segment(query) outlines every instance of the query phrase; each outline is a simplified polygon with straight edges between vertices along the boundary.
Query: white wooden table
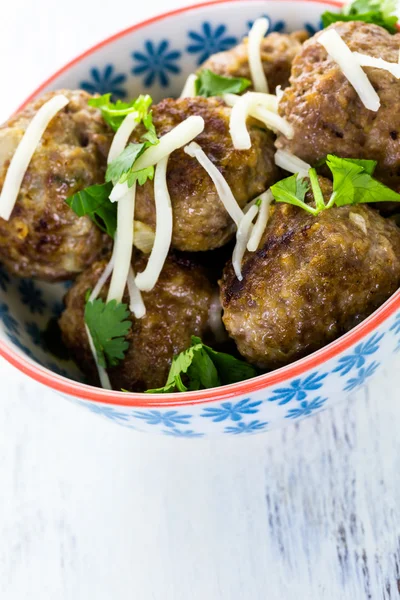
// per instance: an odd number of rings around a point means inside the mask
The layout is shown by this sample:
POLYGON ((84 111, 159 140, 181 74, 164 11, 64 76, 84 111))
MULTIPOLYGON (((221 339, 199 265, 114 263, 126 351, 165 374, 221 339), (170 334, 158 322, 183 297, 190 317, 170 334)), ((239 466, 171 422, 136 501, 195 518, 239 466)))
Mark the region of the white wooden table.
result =
MULTIPOLYGON (((295 426, 246 439, 183 440, 141 435, 101 419, 69 403, 24 376, 0 359, 0 600, 232 600, 379 600, 399 597, 400 582, 400 398, 398 365, 349 402, 295 426)), ((67 2, 14 0, 2 5, 0 60, 2 77, 0 115, 4 119, 36 84, 71 57, 109 33, 164 9, 188 3, 184 0, 149 0, 145 3, 120 0, 101 16, 99 1, 71 0, 67 2)))

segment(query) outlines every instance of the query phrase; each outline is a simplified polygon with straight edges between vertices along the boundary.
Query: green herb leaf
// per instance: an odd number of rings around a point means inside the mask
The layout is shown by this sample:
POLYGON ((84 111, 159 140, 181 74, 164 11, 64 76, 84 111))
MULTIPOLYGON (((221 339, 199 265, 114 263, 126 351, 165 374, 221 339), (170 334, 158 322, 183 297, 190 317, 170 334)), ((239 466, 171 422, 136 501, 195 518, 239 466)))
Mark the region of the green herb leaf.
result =
POLYGON ((148 95, 142 95, 128 103, 118 100, 115 103, 111 101, 111 93, 107 93, 99 97, 91 98, 88 102, 89 105, 100 109, 104 120, 111 126, 114 131, 117 131, 126 116, 134 111, 138 114, 137 118, 138 122, 142 121, 148 113, 148 110, 152 103, 152 98, 148 95))
POLYGON ((137 159, 144 151, 146 147, 146 142, 141 143, 130 143, 119 156, 108 165, 105 178, 107 182, 112 182, 115 186, 118 182, 122 183, 128 179, 128 175, 134 163, 137 159))
POLYGON ((278 182, 270 188, 276 202, 288 203, 299 207, 314 215, 317 214, 317 209, 309 205, 304 201, 307 192, 309 191, 310 187, 309 183, 306 178, 302 178, 297 174, 295 174, 278 182))
POLYGON ((132 187, 136 180, 139 185, 143 185, 148 179, 153 181, 155 170, 153 165, 149 167, 138 171, 131 170, 128 175, 127 179, 128 187, 132 187))
POLYGON ((228 354, 218 352, 202 343, 200 338, 192 335, 192 345, 173 359, 169 375, 165 386, 158 389, 148 390, 147 393, 164 393, 192 391, 202 389, 207 389, 248 379, 257 375, 256 368, 228 354))
POLYGON ((106 183, 104 184, 91 186, 80 191, 66 199, 68 206, 80 217, 87 215, 91 218, 94 223, 103 231, 107 233, 110 237, 114 238, 117 225, 117 205, 110 202, 109 198, 112 188, 112 183, 106 183))
POLYGON ((322 16, 323 27, 327 27, 333 23, 340 21, 361 21, 378 25, 386 29, 391 33, 396 33, 397 29, 398 17, 394 14, 396 11, 396 0, 356 0, 349 5, 346 5, 340 13, 325 12, 322 16))
POLYGON ((114 299, 106 304, 101 299, 97 299, 93 302, 87 302, 84 316, 86 325, 87 325, 91 334, 96 351, 99 364, 105 368, 115 366, 124 358, 129 345, 125 338, 129 331, 132 325, 129 319, 130 313, 126 304, 118 303, 114 299))
POLYGON ((251 81, 245 78, 224 77, 217 74, 208 69, 204 69, 198 73, 195 87, 196 95, 205 97, 220 96, 229 93, 239 94, 251 86, 251 81))
POLYGON ((333 155, 328 155, 327 160, 327 165, 331 171, 333 176, 333 194, 329 203, 330 206, 334 204, 339 206, 363 203, 392 201, 395 202, 400 202, 400 195, 372 177, 376 165, 376 161, 370 161, 354 159, 345 159, 337 157, 333 155))

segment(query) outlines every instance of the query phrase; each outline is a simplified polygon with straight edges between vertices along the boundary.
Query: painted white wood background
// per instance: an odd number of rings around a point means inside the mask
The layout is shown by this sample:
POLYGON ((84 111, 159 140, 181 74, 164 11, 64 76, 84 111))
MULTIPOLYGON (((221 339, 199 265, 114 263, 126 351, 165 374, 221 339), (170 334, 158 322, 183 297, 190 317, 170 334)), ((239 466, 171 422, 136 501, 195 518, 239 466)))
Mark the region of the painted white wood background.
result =
MULTIPOLYGON (((353 399, 300 424, 247 439, 183 440, 141 435, 108 422, 70 404, 24 376, 0 359, 0 600, 246 600, 376 600, 397 598, 400 594, 400 391, 398 363, 353 399)), ((1 74, 0 121, 7 116, 42 79, 82 50, 116 30, 168 8, 189 3, 185 0, 135 2, 123 0, 106 5, 94 0, 71 0, 67 3, 48 0, 2 2, 0 29, 0 60, 1 74)))

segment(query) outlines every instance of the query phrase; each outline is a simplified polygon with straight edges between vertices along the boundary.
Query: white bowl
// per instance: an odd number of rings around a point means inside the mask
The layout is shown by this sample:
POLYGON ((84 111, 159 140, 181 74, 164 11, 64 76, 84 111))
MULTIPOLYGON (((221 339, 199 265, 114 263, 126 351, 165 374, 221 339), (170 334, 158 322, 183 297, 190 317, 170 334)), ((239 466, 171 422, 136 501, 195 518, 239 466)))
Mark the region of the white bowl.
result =
MULTIPOLYGON (((60 360, 49 351, 43 340, 43 332, 49 320, 60 313, 66 284, 55 285, 11 278, 0 266, 0 354, 23 372, 57 391, 70 400, 125 427, 180 437, 200 437, 217 434, 240 435, 266 431, 295 419, 301 419, 332 405, 366 383, 400 348, 400 291, 363 323, 333 343, 304 359, 289 366, 245 382, 210 390, 182 394, 152 395, 111 392, 85 385, 83 378, 74 363, 60 360)), ((113 92, 116 97, 132 97, 143 91, 149 92, 155 100, 179 94, 186 78, 210 54, 233 46, 247 33, 250 23, 264 14, 269 17, 272 31, 288 31, 306 28, 312 33, 319 29, 320 15, 325 9, 338 10, 338 4, 323 1, 279 0, 223 0, 222 2, 203 4, 171 12, 132 27, 104 41, 67 65, 37 89, 24 104, 48 90, 82 87, 90 92, 113 92)))

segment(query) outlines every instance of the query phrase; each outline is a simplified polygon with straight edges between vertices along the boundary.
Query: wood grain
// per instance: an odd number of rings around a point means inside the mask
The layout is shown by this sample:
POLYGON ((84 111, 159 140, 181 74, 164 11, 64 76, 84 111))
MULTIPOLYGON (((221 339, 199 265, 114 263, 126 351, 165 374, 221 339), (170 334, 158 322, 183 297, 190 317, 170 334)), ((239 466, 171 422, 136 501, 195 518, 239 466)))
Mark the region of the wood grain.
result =
POLYGON ((145 600, 242 600, 285 599, 330 600, 387 599, 399 596, 400 443, 397 431, 400 414, 399 391, 393 374, 376 381, 353 400, 294 426, 245 439, 183 440, 133 433, 78 408, 16 372, 13 368, 0 361, 0 379, 7 384, 0 403, 0 599, 105 600, 130 597, 145 600))

